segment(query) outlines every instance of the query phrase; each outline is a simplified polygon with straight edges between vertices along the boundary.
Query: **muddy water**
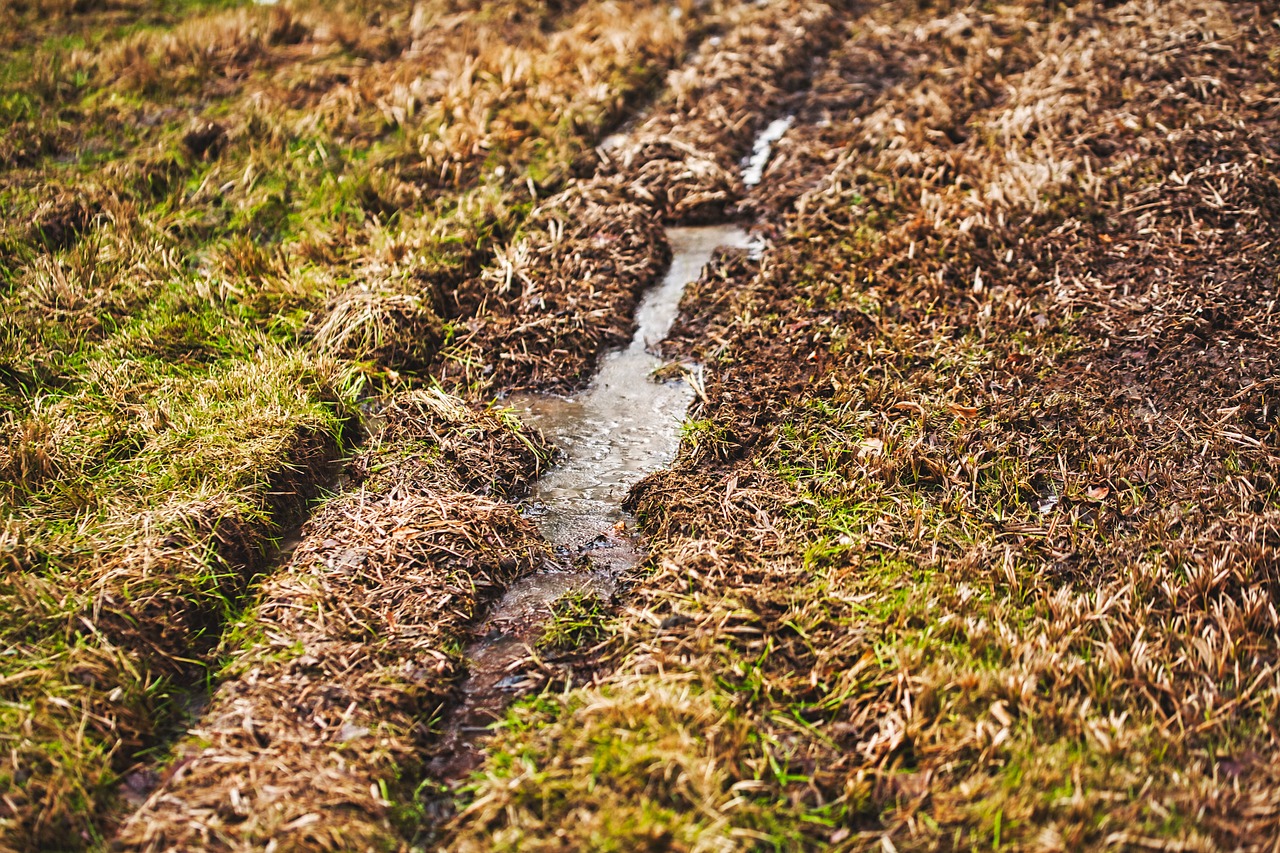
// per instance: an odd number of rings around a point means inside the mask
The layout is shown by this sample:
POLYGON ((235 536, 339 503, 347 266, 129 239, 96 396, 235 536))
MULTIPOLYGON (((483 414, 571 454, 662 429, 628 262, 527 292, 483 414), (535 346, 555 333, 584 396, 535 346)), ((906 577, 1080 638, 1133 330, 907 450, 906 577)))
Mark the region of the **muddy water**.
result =
POLYGON ((664 363, 652 350, 670 332, 685 285, 697 278, 718 247, 748 247, 748 236, 734 225, 673 229, 667 231, 674 258, 661 286, 649 292, 638 307, 636 333, 627 349, 606 354, 589 389, 575 399, 543 395, 523 395, 508 401, 566 452, 567 460, 539 480, 532 498, 532 514, 548 539, 557 546, 580 547, 608 535, 611 527, 624 519, 619 506, 629 489, 643 476, 670 463, 679 445, 679 425, 695 395, 687 380, 656 382, 649 376, 664 363))
POLYGON ((696 279, 719 247, 749 248, 749 236, 737 226, 721 225, 667 230, 674 259, 661 285, 644 296, 637 310, 637 331, 627 348, 606 354, 590 387, 575 397, 516 395, 506 401, 552 439, 564 454, 561 462, 538 481, 526 511, 556 550, 557 562, 510 587, 479 629, 480 639, 466 650, 469 676, 462 686, 462 699, 447 725, 437 778, 458 778, 477 764, 480 754, 474 742, 504 708, 510 695, 536 685, 529 653, 556 599, 574 590, 608 601, 613 595, 619 574, 638 563, 642 551, 621 504, 629 489, 646 475, 672 463, 680 442, 680 423, 695 394, 688 380, 657 381, 650 375, 665 364, 652 350, 671 330, 685 286, 696 279))
POLYGON ((562 450, 566 458, 536 483, 528 512, 562 558, 561 570, 538 574, 512 587, 497 611, 524 610, 555 598, 569 589, 582 588, 608 598, 618 573, 636 564, 639 553, 621 505, 628 491, 644 476, 671 463, 681 441, 679 426, 695 394, 688 380, 658 381, 650 376, 665 363, 652 350, 671 330, 685 286, 696 279, 719 247, 748 247, 748 235, 734 225, 668 229, 673 260, 660 286, 645 295, 636 312, 637 329, 628 347, 605 355, 595 378, 585 392, 573 398, 544 395, 520 395, 507 401, 562 450))

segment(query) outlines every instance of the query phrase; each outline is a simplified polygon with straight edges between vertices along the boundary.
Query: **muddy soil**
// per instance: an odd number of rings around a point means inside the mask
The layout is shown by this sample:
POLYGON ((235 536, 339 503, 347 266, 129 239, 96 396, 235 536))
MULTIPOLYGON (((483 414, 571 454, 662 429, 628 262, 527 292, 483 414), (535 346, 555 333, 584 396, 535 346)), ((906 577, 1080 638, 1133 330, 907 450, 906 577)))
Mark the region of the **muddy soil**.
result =
POLYGON ((668 351, 706 364, 706 385, 690 416, 706 426, 686 439, 676 466, 642 481, 627 503, 653 537, 652 571, 630 588, 629 609, 593 683, 519 709, 493 741, 470 806, 452 825, 452 849, 551 849, 558 839, 695 849, 734 844, 820 849, 1274 849, 1277 791, 1269 757, 1276 755, 1277 445, 1272 386, 1277 364, 1271 162, 1276 75, 1262 58, 1277 40, 1262 4, 1086 4, 1067 9, 881 6, 860 18, 803 95, 785 106, 795 117, 742 205, 772 239, 760 258, 728 257, 689 289, 668 351))

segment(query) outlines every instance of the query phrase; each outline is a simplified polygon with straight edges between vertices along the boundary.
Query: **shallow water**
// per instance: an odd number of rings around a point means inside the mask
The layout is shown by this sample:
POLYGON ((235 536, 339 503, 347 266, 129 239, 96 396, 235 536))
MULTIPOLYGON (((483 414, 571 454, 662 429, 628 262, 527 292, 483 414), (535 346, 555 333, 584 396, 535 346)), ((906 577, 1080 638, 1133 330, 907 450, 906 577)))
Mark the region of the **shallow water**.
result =
POLYGON ((613 592, 618 574, 636 564, 641 556, 621 505, 629 489, 647 474, 671 464, 679 447, 681 422, 696 393, 686 380, 656 381, 650 375, 665 363, 651 351, 671 330, 685 286, 696 280, 719 247, 748 247, 748 234, 734 225, 668 229, 673 260, 661 284, 644 296, 637 309, 635 334, 627 348, 605 354, 590 387, 574 397, 532 394, 515 395, 505 401, 561 448, 564 459, 536 482, 527 512, 560 556, 561 564, 512 584, 489 618, 496 623, 544 617, 554 599, 575 588, 607 599, 613 592))
POLYGON ((567 459, 538 480, 532 499, 536 521, 552 544, 573 547, 592 541, 622 519, 620 504, 628 491, 641 477, 670 463, 679 447, 679 425, 695 394, 687 381, 654 382, 649 375, 664 363, 650 350, 670 332, 685 286, 697 278, 719 246, 747 247, 747 234, 733 225, 673 229, 667 231, 674 258, 662 285, 646 294, 637 311, 637 330, 628 348, 606 354, 590 387, 574 399, 545 395, 520 395, 507 401, 566 453, 567 459))
POLYGON ((696 280, 719 247, 748 247, 748 234, 734 225, 667 229, 673 260, 660 286, 645 294, 637 309, 635 334, 627 348, 605 354, 590 386, 577 397, 530 394, 514 395, 507 402, 563 450, 564 459, 536 482, 527 512, 567 565, 526 578, 511 587, 497 608, 499 612, 544 610, 553 600, 571 589, 582 589, 607 599, 613 592, 617 575, 636 564, 640 555, 621 505, 631 487, 646 475, 670 464, 679 448, 681 422, 696 393, 687 380, 655 381, 650 375, 665 364, 652 350, 671 330, 685 286, 696 280))
POLYGON ((651 351, 671 330, 685 286, 696 280, 719 247, 749 248, 749 236, 739 227, 724 225, 668 229, 673 261, 660 286, 646 294, 637 309, 637 331, 627 348, 605 354, 591 386, 575 397, 527 394, 512 396, 506 402, 544 432, 563 451, 562 461, 538 480, 526 511, 556 550, 558 562, 513 584, 493 607, 478 632, 480 639, 466 650, 469 674, 462 686, 462 698, 448 726, 439 777, 458 778, 479 758, 472 736, 481 734, 506 704, 503 695, 521 691, 534 683, 525 675, 529 648, 558 597, 575 590, 610 600, 620 574, 640 561, 641 549, 621 505, 628 491, 644 476, 673 462, 680 442, 680 424, 696 392, 686 380, 656 381, 650 375, 665 363, 651 351))

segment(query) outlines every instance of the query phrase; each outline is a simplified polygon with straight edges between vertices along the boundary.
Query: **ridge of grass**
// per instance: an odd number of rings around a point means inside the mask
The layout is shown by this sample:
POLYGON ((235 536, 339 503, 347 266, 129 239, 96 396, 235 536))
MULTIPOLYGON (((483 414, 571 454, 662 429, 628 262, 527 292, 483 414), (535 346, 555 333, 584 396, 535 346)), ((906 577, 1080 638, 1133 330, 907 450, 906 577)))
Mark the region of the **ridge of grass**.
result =
POLYGON ((23 33, 0 46, 0 106, 20 130, 0 142, 0 195, 12 213, 0 230, 0 404, 0 484, 8 573, 0 607, 22 638, 0 664, 7 762, 0 774, 0 845, 94 847, 124 807, 119 788, 183 718, 182 693, 205 677, 223 632, 286 532, 333 477, 357 435, 356 412, 367 394, 425 380, 436 347, 448 345, 442 297, 513 233, 537 194, 554 187, 678 56, 697 15, 679 22, 653 4, 626 4, 641 29, 619 31, 617 10, 515 1, 476 16, 465 3, 427 2, 410 11, 377 2, 272 8, 243 4, 169 4, 130 20, 131 3, 78 12, 59 2, 5 7, 23 33), (437 141, 462 159, 434 162, 437 141))

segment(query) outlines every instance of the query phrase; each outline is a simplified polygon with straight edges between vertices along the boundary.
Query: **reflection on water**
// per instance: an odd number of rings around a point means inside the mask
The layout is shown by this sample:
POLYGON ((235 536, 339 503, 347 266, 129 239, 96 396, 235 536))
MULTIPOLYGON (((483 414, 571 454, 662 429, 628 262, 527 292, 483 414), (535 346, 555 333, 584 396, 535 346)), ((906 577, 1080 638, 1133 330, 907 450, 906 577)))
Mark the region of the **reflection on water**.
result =
POLYGON ((771 122, 756 138, 752 153, 745 162, 742 178, 744 185, 750 188, 759 184, 772 155, 772 146, 780 140, 794 123, 794 116, 787 116, 771 122))
POLYGON ((747 247, 747 234, 737 227, 724 225, 668 230, 674 260, 661 286, 647 293, 637 310, 637 330, 628 348, 605 355, 595 378, 587 390, 573 399, 546 395, 520 395, 507 401, 566 453, 566 460, 539 479, 534 489, 532 514, 551 543, 575 550, 605 536, 624 518, 620 505, 628 490, 645 475, 672 462, 680 441, 679 425, 693 398, 693 389, 684 381, 656 382, 649 377, 663 362, 649 351, 670 332, 685 285, 697 279, 717 248, 725 246, 747 247))
POLYGON ((497 619, 544 616, 550 602, 572 588, 610 597, 618 575, 638 562, 639 552, 621 505, 627 493, 642 477, 671 463, 681 441, 679 425, 695 394, 686 381, 655 381, 650 375, 664 363, 650 350, 670 333, 685 286, 696 279, 719 247, 748 247, 748 235, 735 225, 671 228, 667 233, 674 258, 662 284, 644 296, 637 310, 637 328, 629 347, 606 354, 591 385, 576 397, 528 394, 514 396, 507 401, 563 451, 565 459, 536 482, 528 513, 567 563, 556 570, 542 572, 514 584, 496 609, 497 619))
POLYGON ((607 600, 613 595, 618 575, 638 562, 641 553, 621 505, 629 489, 646 475, 671 463, 679 447, 679 425, 695 393, 686 381, 655 382, 650 375, 663 361, 649 351, 670 332, 685 285, 697 279, 718 247, 748 247, 747 233, 732 225, 668 229, 673 261, 661 285, 644 296, 637 310, 637 330, 628 348, 606 354, 590 387, 575 397, 523 394, 505 401, 555 442, 564 454, 561 462, 538 480, 527 511, 557 550, 559 563, 513 584, 480 625, 479 639, 466 650, 469 676, 462 685, 462 698, 447 726, 438 778, 459 778, 479 760, 474 740, 507 704, 503 696, 529 688, 527 644, 533 642, 554 601, 567 592, 580 591, 607 600))

